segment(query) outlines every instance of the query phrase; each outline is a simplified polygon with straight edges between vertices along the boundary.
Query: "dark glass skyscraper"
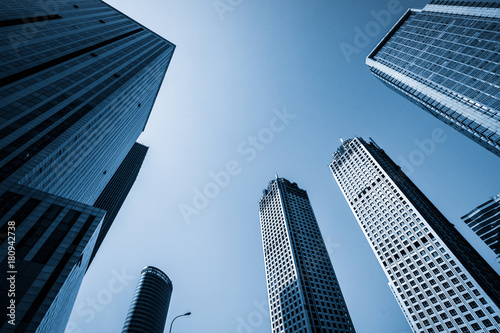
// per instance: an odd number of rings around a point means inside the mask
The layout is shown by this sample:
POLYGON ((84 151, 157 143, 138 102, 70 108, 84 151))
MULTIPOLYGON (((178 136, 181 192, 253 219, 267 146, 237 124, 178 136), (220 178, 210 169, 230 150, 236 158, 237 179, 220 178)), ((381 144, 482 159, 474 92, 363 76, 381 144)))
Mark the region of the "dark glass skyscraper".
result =
POLYGON ((1 3, 1 33, 10 36, 1 40, 0 107, 2 111, 0 126, 0 181, 20 184, 91 205, 95 202, 143 130, 174 50, 174 45, 99 0, 81 0, 54 5, 44 17, 33 17, 43 11, 33 7, 33 2, 25 0, 8 0, 1 3), (22 33, 32 31, 29 35, 22 33))
MULTIPOLYGON (((171 43, 99 0, 49 1, 6 0, 0 3, 0 60, 0 259, 1 308, 12 306, 11 317, 0 316, 0 330, 19 332, 63 332, 84 274, 88 266, 106 211, 95 207, 111 208, 96 201, 107 196, 106 188, 144 128, 175 48, 171 43)), ((119 191, 124 195, 136 175, 123 175, 119 191)))
POLYGON ((7 310, 10 316, 0 316, 0 331, 21 333, 28 332, 63 332, 68 320, 82 280, 90 260, 90 256, 98 235, 105 212, 92 206, 17 184, 0 191, 0 258, 2 270, 0 272, 0 307, 7 310))
POLYGON ((500 277, 453 226, 387 155, 383 150, 374 143, 356 137, 344 142, 334 154, 330 168, 343 194, 389 281, 389 285, 397 300, 414 333, 445 332, 455 333, 462 332, 479 332, 498 333, 500 329, 500 277))
POLYGON ((260 216, 271 323, 273 333, 304 333, 325 332, 351 333, 355 331, 344 299, 306 191, 299 188, 296 183, 292 183, 283 178, 278 178, 269 183, 260 202, 260 216))
POLYGON ((499 61, 500 39, 500 3, 479 1, 453 1, 433 0, 421 10, 410 9, 404 15, 367 57, 366 62, 374 75, 391 88, 433 115, 496 154, 500 157, 500 65, 499 61))
POLYGON ((163 333, 169 305, 173 288, 172 282, 164 272, 152 266, 148 266, 142 270, 140 279, 138 284, 123 328, 122 333, 163 333))
POLYGON ((103 220, 102 224, 90 261, 94 258, 98 250, 111 226, 136 179, 149 148, 136 142, 123 161, 94 204, 95 207, 103 209, 107 212, 103 220))
POLYGON ((500 264, 500 194, 499 194, 480 205, 462 217, 461 218, 495 253, 497 257, 496 259, 500 264))

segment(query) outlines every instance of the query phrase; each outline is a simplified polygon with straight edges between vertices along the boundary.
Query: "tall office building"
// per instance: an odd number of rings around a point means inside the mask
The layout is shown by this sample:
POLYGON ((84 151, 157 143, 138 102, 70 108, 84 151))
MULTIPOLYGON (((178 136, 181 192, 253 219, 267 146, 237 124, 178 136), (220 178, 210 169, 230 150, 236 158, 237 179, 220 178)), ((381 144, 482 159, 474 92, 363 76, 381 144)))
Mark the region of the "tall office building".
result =
POLYGON ((3 309, 13 304, 8 316, 0 316, 0 331, 27 332, 58 332, 63 331, 94 248, 106 212, 94 206, 144 128, 175 48, 171 43, 99 0, 51 1, 6 0, 0 3, 0 60, 0 198, 0 261, 4 268, 0 272, 1 290, 0 305, 3 309), (9 246, 15 247, 15 262, 9 254, 9 246), (14 287, 15 293, 8 293, 14 287))
POLYGON ((337 279, 306 191, 299 188, 296 183, 292 183, 283 178, 271 181, 260 202, 260 217, 269 303, 272 332, 301 333, 325 332, 351 333, 355 331, 337 279))
POLYGON ((127 155, 94 204, 95 207, 100 208, 106 211, 106 215, 103 220, 101 228, 90 260, 89 267, 98 250, 111 226, 134 183, 136 179, 148 150, 148 147, 138 143, 135 143, 130 151, 127 155))
POLYGON ((0 273, 0 307, 7 310, 7 315, 0 316, 0 331, 20 333, 29 332, 63 332, 70 315, 79 288, 89 262, 91 254, 99 232, 105 211, 85 204, 21 185, 15 185, 6 190, 0 191, 0 260, 2 269, 0 273))
POLYGON ((0 182, 17 183, 70 199, 92 205, 98 197, 130 150, 145 126, 174 50, 174 45, 99 0, 79 0, 62 4, 55 2, 53 8, 34 8, 32 0, 6 0, 0 6, 0 33, 10 37, 0 40, 0 59, 3 70, 0 74, 0 182), (46 10, 46 16, 39 16, 46 10))
POLYGON ((451 332, 449 333, 467 332, 498 333, 500 329, 500 277, 496 273, 465 239, 386 154, 383 150, 374 143, 357 137, 343 142, 333 156, 333 160, 330 166, 333 175, 389 281, 389 285, 395 296, 414 333, 451 332))
POLYGON ((479 1, 453 1, 433 0, 421 10, 409 9, 367 57, 366 62, 374 75, 391 88, 433 115, 496 154, 500 157, 500 65, 498 61, 498 51, 500 47, 500 3, 479 1))
POLYGON ((138 284, 123 328, 122 333, 163 333, 169 305, 173 288, 172 282, 164 272, 155 267, 149 266, 142 270, 140 279, 138 284))
POLYGON ((500 264, 500 194, 498 194, 460 218, 495 252, 497 257, 496 259, 500 264))

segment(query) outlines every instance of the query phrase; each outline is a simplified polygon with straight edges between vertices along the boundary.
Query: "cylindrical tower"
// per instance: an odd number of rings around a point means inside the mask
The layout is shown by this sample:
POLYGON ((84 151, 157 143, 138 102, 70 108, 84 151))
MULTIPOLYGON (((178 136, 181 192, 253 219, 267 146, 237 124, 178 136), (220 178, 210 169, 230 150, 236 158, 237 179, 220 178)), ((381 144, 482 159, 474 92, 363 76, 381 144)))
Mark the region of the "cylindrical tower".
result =
POLYGON ((149 266, 142 270, 140 279, 130 306, 128 314, 123 328, 122 333, 162 333, 164 330, 165 323, 173 287, 172 283, 166 274, 157 268, 149 266))

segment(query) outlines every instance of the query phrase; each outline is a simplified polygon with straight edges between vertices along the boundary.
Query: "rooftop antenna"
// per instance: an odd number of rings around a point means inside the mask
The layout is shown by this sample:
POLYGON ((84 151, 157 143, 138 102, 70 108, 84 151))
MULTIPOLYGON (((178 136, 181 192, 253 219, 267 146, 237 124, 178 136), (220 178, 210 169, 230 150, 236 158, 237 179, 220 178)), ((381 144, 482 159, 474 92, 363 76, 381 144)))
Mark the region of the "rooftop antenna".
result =
POLYGON ((374 145, 376 147, 379 149, 381 149, 378 145, 373 139, 372 137, 369 137, 370 140, 374 145))
POLYGON ((275 178, 278 179, 278 173, 276 171, 275 176, 275 178))
POLYGON ((340 141, 343 145, 344 141, 342 138, 341 139, 340 137, 340 141))

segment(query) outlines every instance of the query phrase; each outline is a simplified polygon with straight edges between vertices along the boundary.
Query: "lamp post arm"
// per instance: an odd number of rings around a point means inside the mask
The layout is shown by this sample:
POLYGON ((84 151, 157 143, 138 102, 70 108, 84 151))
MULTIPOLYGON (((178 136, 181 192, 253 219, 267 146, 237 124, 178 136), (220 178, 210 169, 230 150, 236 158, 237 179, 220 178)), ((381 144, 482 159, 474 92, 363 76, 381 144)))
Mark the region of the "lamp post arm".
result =
POLYGON ((188 313, 182 314, 175 317, 174 318, 171 323, 169 331, 169 333, 171 333, 172 327, 175 320, 176 319, 179 317, 190 315, 191 314, 190 312, 188 313))

